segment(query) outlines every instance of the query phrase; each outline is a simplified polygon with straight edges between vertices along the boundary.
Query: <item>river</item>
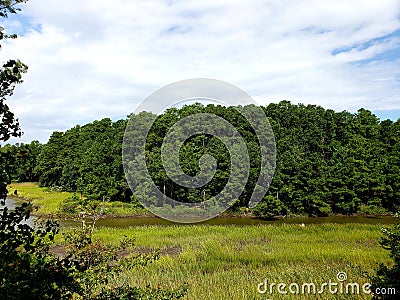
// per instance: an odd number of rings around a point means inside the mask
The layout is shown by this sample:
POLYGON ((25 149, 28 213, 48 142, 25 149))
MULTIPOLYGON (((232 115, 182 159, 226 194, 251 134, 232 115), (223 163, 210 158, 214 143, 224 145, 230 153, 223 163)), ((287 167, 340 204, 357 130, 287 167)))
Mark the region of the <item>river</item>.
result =
MULTIPOLYGON (((396 218, 388 216, 340 216, 318 217, 304 217, 282 218, 270 221, 256 219, 248 217, 225 217, 218 217, 198 224, 213 225, 220 225, 245 226, 256 225, 279 224, 302 224, 335 223, 344 224, 348 223, 369 224, 394 224, 398 222, 396 218)), ((176 223, 155 217, 133 217, 129 218, 119 217, 114 218, 105 218, 97 221, 97 226, 104 227, 109 227, 126 228, 132 226, 157 225, 166 226, 178 225, 176 223)), ((61 226, 72 226, 80 224, 71 220, 61 220, 61 226)), ((11 210, 15 209, 16 203, 11 199, 6 198, 6 206, 11 210)), ((32 225, 35 217, 31 217, 25 223, 32 225)))
MULTIPOLYGON (((252 226, 274 224, 300 224, 304 223, 306 225, 311 224, 326 223, 349 224, 347 223, 368 224, 395 224, 399 221, 396 218, 388 216, 341 216, 319 217, 304 217, 282 218, 270 221, 257 219, 248 217, 217 217, 208 221, 199 223, 197 224, 212 225, 221 225, 244 226, 252 226)), ((142 217, 122 218, 116 217, 118 218, 105 218, 97 221, 96 226, 107 227, 126 228, 132 226, 158 225, 165 226, 170 226, 177 225, 177 223, 172 222, 156 217, 142 217)), ((77 223, 70 221, 63 221, 62 223, 68 226, 71 226, 77 223)), ((190 224, 180 224, 183 225, 192 225, 190 224)))
MULTIPOLYGON (((14 200, 7 198, 6 197, 5 206, 6 207, 7 207, 9 211, 13 211, 17 205, 17 204, 14 200)), ((31 217, 27 220, 25 220, 21 223, 23 224, 27 224, 31 226, 35 225, 34 224, 34 219, 36 219, 32 216, 29 216, 31 217)), ((4 207, 0 205, 0 209, 2 209, 4 207)))

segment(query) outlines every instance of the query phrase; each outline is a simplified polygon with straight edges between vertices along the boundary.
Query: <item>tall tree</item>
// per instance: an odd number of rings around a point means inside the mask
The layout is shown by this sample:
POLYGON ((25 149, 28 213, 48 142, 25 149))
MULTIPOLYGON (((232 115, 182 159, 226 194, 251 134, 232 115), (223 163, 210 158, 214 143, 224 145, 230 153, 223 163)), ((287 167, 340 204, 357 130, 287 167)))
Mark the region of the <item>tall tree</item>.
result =
MULTIPOLYGON (((294 105, 286 100, 263 108, 274 130, 277 153, 277 164, 274 179, 264 200, 264 210, 314 215, 325 215, 332 213, 350 214, 359 212, 374 213, 393 211, 399 206, 400 134, 400 121, 381 121, 369 111, 361 109, 356 113, 334 111, 313 105, 294 105)), ((242 136, 248 150, 250 161, 249 177, 241 195, 237 198, 236 207, 248 205, 257 180, 260 176, 261 148, 255 132, 236 107, 227 107, 195 104, 179 108, 172 108, 158 116, 145 112, 132 116, 133 122, 126 138, 136 146, 143 126, 155 119, 147 137, 145 152, 147 169, 158 189, 167 196, 162 199, 147 198, 150 203, 165 204, 168 197, 183 202, 198 202, 210 199, 219 194, 227 185, 232 169, 232 157, 223 141, 216 136, 201 133, 188 137, 184 131, 174 128, 175 124, 196 113, 206 113, 223 118, 242 136), (165 158, 170 162, 179 162, 182 171, 188 176, 198 176, 201 171, 199 163, 202 156, 213 155, 217 164, 215 174, 207 184, 198 188, 188 188, 173 181, 164 169, 161 154, 165 137, 169 131, 174 132, 178 138, 186 137, 180 149, 169 150, 178 152, 178 159, 171 154, 165 158)), ((129 201, 134 198, 127 184, 122 164, 121 155, 126 119, 113 122, 109 119, 103 119, 62 132, 54 132, 47 143, 41 147, 33 174, 39 177, 40 185, 60 187, 64 190, 76 191, 90 198, 129 201)), ((27 156, 19 156, 15 146, 3 148, 17 156, 9 160, 19 178, 31 168, 31 163, 27 156)), ((150 190, 140 176, 136 176, 134 192, 135 197, 148 196, 150 190)), ((192 121, 189 128, 194 129, 202 126, 223 135, 223 124, 212 125, 205 120, 199 125, 192 121)), ((134 170, 141 169, 138 161, 131 161, 134 170)), ((34 153, 36 148, 30 144, 28 153, 34 153)), ((26 145, 21 145, 19 150, 25 150, 26 145)), ((177 167, 173 172, 181 171, 177 167)), ((236 181, 240 176, 234 176, 236 181)))
MULTIPOLYGON (((8 98, 13 95, 14 89, 16 85, 22 82, 22 74, 26 72, 27 66, 18 60, 10 60, 4 64, 0 70, 0 117, 1 121, 0 126, 0 141, 6 141, 11 137, 18 137, 22 135, 18 120, 10 110, 8 105, 5 103, 8 98)), ((27 1, 21 0, 0 0, 0 17, 7 18, 9 14, 14 14, 20 10, 17 6, 18 4, 27 1)), ((5 199, 7 192, 6 186, 8 179, 8 177, 5 171, 4 160, 0 151, 0 199, 5 199)), ((10 35, 5 33, 5 29, 0 26, 0 41, 9 38, 16 38, 16 34, 10 35)))

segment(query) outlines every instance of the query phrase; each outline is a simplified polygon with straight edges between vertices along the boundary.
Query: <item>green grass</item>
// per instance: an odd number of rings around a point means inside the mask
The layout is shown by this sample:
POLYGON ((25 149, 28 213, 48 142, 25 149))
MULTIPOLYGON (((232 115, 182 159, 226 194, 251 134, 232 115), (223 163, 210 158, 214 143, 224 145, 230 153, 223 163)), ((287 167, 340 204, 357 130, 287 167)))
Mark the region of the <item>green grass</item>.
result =
POLYGON ((13 193, 16 189, 18 192, 18 199, 30 200, 34 206, 38 207, 37 214, 53 214, 58 211, 59 205, 62 201, 72 196, 74 193, 64 192, 52 191, 46 188, 39 187, 37 183, 27 182, 25 183, 13 183, 8 186, 9 193, 8 197, 16 199, 13 193))
MULTIPOLYGON (((260 295, 257 291, 257 285, 266 278, 271 282, 289 284, 293 282, 300 284, 313 281, 317 286, 330 280, 337 282, 336 276, 338 272, 347 272, 348 282, 358 282, 360 286, 368 281, 363 272, 373 272, 378 263, 390 261, 387 251, 382 250, 377 242, 380 235, 380 225, 354 224, 314 224, 304 228, 294 225, 228 226, 191 225, 185 226, 139 226, 126 229, 106 228, 97 228, 94 233, 94 239, 100 239, 111 244, 116 243, 125 236, 135 237, 137 246, 143 250, 160 249, 162 254, 159 260, 145 267, 138 267, 131 273, 115 279, 114 283, 126 281, 132 284, 144 286, 148 284, 170 288, 175 288, 184 283, 188 283, 187 299, 318 299, 317 295, 281 295, 277 293, 260 295)), ((331 295, 327 290, 319 299, 347 299, 345 294, 331 295)), ((370 299, 370 296, 359 295, 349 299, 370 299)))
MULTIPOLYGON (((308 224, 304 229, 294 224, 280 224, 249 226, 209 225, 141 226, 120 229, 101 227, 94 230, 94 239, 100 239, 110 244, 116 244, 125 237, 135 237, 138 250, 145 251, 160 249, 161 256, 159 260, 147 266, 139 266, 130 272, 112 280, 112 284, 127 282, 133 285, 173 288, 188 283, 188 293, 185 299, 272 299, 372 299, 364 294, 359 295, 331 294, 327 291, 321 295, 282 295, 277 292, 262 295, 257 292, 257 285, 267 278, 270 283, 314 283, 319 287, 322 283, 331 281, 338 282, 336 276, 338 272, 346 272, 348 278, 347 282, 356 282, 361 285, 367 282, 364 272, 372 273, 379 263, 390 263, 389 253, 379 246, 378 239, 381 235, 379 224, 308 224)), ((64 192, 52 192, 33 183, 14 183, 9 187, 10 191, 18 190, 19 196, 33 200, 33 204, 39 206, 39 213, 47 214, 56 212, 61 202, 73 194, 64 192)), ((108 213, 112 215, 133 214, 129 204, 118 202, 108 204, 110 209, 108 213)), ((59 235, 56 240, 62 240, 59 235)))
POLYGON ((120 216, 122 217, 127 216, 138 215, 147 214, 151 214, 144 208, 140 207, 133 205, 135 204, 121 202, 119 201, 112 201, 114 202, 109 202, 105 203, 104 211, 105 215, 110 216, 120 216))
MULTIPOLYGON (((59 213, 59 207, 61 203, 68 198, 72 197, 74 193, 67 192, 53 191, 45 187, 39 187, 38 183, 29 182, 24 183, 12 183, 7 187, 9 191, 8 197, 18 200, 30 200, 34 206, 38 208, 36 214, 43 214, 43 215, 59 213), (18 190, 18 198, 13 194, 14 190, 18 190)), ((148 214, 147 210, 141 208, 129 203, 125 203, 118 201, 105 203, 104 214, 107 216, 126 216, 142 214, 148 214)))

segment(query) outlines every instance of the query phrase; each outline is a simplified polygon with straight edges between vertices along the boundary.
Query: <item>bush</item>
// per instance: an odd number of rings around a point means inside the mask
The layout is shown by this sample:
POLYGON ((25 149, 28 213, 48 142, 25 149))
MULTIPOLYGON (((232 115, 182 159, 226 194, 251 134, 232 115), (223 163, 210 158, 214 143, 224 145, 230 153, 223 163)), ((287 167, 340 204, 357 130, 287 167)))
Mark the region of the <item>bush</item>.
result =
POLYGON ((400 287, 400 224, 396 224, 393 228, 383 228, 382 231, 384 235, 380 240, 380 243, 383 248, 390 251, 390 257, 393 259, 394 263, 391 268, 383 264, 380 265, 376 271, 376 275, 370 276, 372 283, 372 290, 375 291, 379 288, 395 288, 395 294, 388 294, 384 295, 376 293, 374 295, 374 299, 399 299, 400 287))
POLYGON ((274 197, 272 196, 266 196, 263 200, 263 201, 256 205, 253 210, 253 214, 258 218, 263 219, 273 219, 275 216, 288 214, 287 213, 287 209, 283 203, 274 197))
MULTIPOLYGON (((134 245, 133 240, 124 240, 116 247, 107 245, 100 241, 92 242, 92 233, 95 223, 89 226, 82 222, 82 227, 70 230, 65 236, 66 258, 58 257, 51 253, 50 248, 59 229, 59 225, 56 221, 50 220, 44 221, 35 228, 21 222, 29 218, 31 208, 30 204, 24 203, 13 212, 9 212, 7 208, 3 208, 0 218, 0 299, 158 299, 180 299, 186 292, 185 286, 175 291, 166 290, 161 288, 153 289, 149 287, 132 287, 127 284, 116 286, 110 284, 112 279, 130 270, 137 265, 145 265, 159 258, 157 253, 131 255, 134 245)), ((92 220, 96 220, 95 215, 92 220)))
POLYGON ((68 261, 63 261, 49 254, 49 248, 58 230, 58 224, 50 220, 45 221, 42 225, 35 229, 21 222, 29 218, 31 207, 28 203, 24 203, 13 212, 9 212, 6 207, 2 209, 2 213, 0 219, 0 299, 62 299, 67 298, 79 288, 74 276, 74 270, 68 261))
POLYGON ((105 204, 100 201, 96 200, 92 200, 88 198, 82 198, 78 197, 75 193, 73 196, 62 201, 59 206, 59 210, 61 214, 72 215, 73 215, 77 214, 82 211, 91 211, 98 210, 98 211, 102 210, 102 209, 104 205, 105 204))
POLYGON ((361 212, 362 212, 368 215, 384 215, 389 213, 387 209, 374 205, 366 205, 361 208, 361 212))
POLYGON ((64 200, 60 203, 59 208, 60 213, 65 214, 76 214, 77 212, 77 208, 81 203, 80 199, 74 194, 73 196, 64 200))

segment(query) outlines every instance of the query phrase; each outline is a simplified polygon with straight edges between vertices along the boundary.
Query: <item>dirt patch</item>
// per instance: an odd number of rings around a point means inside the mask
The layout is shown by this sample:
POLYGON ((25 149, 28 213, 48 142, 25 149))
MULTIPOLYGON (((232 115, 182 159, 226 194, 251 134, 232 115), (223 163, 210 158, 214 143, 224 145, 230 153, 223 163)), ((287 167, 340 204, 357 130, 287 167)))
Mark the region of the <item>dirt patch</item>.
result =
MULTIPOLYGON (((116 252, 116 260, 126 257, 131 254, 150 254, 155 252, 158 250, 159 255, 164 255, 175 256, 180 254, 183 250, 181 246, 167 246, 159 249, 155 249, 151 247, 141 246, 137 246, 132 249, 128 248, 122 249, 116 252)), ((63 259, 69 255, 65 246, 66 245, 61 245, 57 244, 50 247, 49 253, 54 255, 60 259, 63 259)))
POLYGON ((179 246, 167 246, 159 249, 151 248, 153 247, 139 246, 135 247, 133 253, 138 253, 149 254, 157 251, 158 249, 158 253, 161 255, 167 255, 174 256, 179 255, 182 251, 183 250, 181 246, 177 245, 179 246))
POLYGON ((60 259, 62 259, 68 256, 68 254, 65 245, 52 245, 49 250, 50 254, 52 254, 59 258, 60 259))
POLYGON ((177 245, 179 246, 168 246, 161 249, 160 252, 161 255, 167 255, 174 256, 179 255, 182 251, 183 250, 181 246, 177 245))
POLYGON ((265 237, 262 237, 258 238, 250 240, 239 240, 235 246, 235 249, 238 251, 242 251, 247 247, 250 245, 260 245, 268 243, 272 242, 271 241, 271 240, 265 237))

